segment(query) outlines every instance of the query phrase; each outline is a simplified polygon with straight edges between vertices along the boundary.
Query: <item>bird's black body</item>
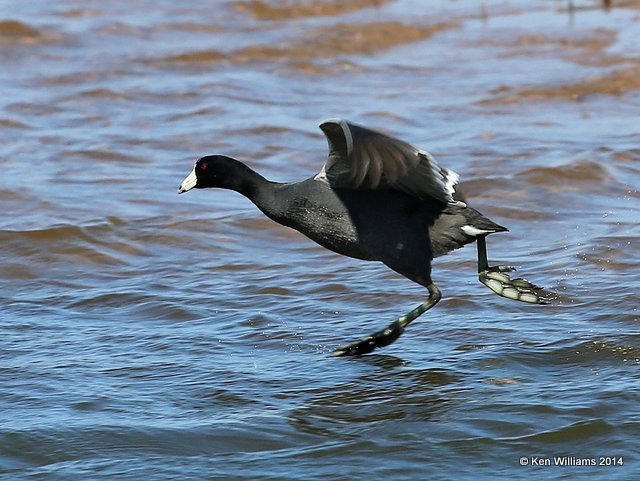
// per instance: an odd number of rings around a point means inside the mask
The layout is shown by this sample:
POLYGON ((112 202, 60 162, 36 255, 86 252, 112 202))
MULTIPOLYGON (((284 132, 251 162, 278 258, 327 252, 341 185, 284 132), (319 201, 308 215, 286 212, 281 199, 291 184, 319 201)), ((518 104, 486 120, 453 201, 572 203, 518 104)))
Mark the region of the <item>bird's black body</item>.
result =
POLYGON ((430 283, 431 260, 474 241, 474 237, 466 235, 460 230, 461 226, 473 222, 477 225, 497 231, 507 230, 492 222, 473 209, 422 201, 400 191, 390 191, 381 196, 378 191, 358 191, 343 189, 332 189, 328 184, 311 179, 297 183, 277 184, 272 183, 252 199, 259 209, 274 221, 297 230, 322 246, 339 254, 363 260, 380 261, 395 271, 424 286, 430 283))
POLYGON ((430 155, 398 140, 343 121, 330 121, 321 126, 328 138, 330 149, 329 159, 319 175, 297 183, 275 183, 269 181, 237 160, 222 156, 207 156, 197 162, 192 173, 181 185, 180 192, 195 188, 216 187, 234 190, 249 198, 266 216, 279 223, 297 230, 322 246, 339 254, 363 260, 382 262, 390 268, 429 290, 428 300, 384 330, 337 350, 338 355, 365 353, 394 341, 411 321, 435 304, 440 298, 440 292, 431 280, 431 259, 478 240, 480 280, 498 294, 527 302, 539 303, 543 302, 533 285, 521 279, 511 280, 504 272, 511 269, 505 267, 489 268, 486 260, 485 235, 507 230, 468 206, 460 193, 454 190, 458 175, 439 166, 430 155))

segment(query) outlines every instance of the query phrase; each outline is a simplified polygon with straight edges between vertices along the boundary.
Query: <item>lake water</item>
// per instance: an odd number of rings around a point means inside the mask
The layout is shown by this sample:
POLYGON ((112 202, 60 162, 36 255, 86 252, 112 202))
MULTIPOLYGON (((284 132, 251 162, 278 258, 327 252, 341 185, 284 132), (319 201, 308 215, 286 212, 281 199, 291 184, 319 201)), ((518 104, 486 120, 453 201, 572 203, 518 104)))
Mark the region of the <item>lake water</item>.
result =
POLYGON ((62 1, 0 2, 0 451, 0 477, 7 480, 198 479, 245 480, 387 480, 640 479, 640 3, 616 0, 608 10, 596 1, 365 0, 323 1, 62 1), (317 172, 327 156, 326 143, 317 123, 336 116, 389 132, 431 152, 443 165, 461 174, 462 186, 472 205, 511 231, 488 238, 490 261, 517 265, 520 274, 558 294, 549 307, 500 299, 477 281, 474 245, 434 261, 433 278, 444 294, 440 304, 416 321, 394 345, 359 358, 331 358, 333 348, 379 329, 423 300, 425 290, 378 264, 344 258, 265 218, 249 201, 234 192, 209 190, 177 196, 177 187, 199 156, 218 152, 240 158, 273 181, 303 180, 317 172), (560 456, 593 459, 615 455, 615 466, 554 466, 560 456))

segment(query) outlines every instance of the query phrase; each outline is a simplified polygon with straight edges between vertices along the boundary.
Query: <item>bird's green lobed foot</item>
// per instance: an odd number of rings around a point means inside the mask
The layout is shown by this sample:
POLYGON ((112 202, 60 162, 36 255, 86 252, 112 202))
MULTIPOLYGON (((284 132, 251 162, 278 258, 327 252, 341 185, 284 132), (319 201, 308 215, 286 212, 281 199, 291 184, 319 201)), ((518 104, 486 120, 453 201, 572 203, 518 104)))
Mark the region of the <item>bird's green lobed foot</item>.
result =
POLYGON ((404 329, 399 321, 395 321, 385 329, 374 333, 362 339, 337 348, 333 351, 332 356, 336 357, 347 356, 354 356, 366 354, 371 352, 377 348, 386 346, 392 343, 400 337, 404 329))
POLYGON ((511 279, 507 273, 516 269, 509 266, 495 266, 479 272, 479 281, 497 294, 503 297, 524 302, 538 304, 548 304, 548 300, 542 295, 542 288, 533 284, 522 278, 511 279))

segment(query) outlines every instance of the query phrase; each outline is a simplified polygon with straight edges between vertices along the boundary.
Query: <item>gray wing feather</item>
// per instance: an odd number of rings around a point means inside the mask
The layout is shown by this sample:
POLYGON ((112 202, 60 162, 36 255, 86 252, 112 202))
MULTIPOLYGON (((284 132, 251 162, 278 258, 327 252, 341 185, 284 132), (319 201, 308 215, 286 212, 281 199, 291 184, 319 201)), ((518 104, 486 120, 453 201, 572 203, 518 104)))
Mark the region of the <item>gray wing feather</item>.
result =
POLYGON ((453 198, 454 188, 458 181, 458 175, 451 171, 440 166, 428 152, 420 150, 403 141, 340 119, 324 121, 320 126, 327 139, 329 147, 329 155, 327 161, 315 179, 329 183, 332 187, 357 190, 392 189, 400 190, 419 198, 430 197, 444 203, 456 203, 453 198))

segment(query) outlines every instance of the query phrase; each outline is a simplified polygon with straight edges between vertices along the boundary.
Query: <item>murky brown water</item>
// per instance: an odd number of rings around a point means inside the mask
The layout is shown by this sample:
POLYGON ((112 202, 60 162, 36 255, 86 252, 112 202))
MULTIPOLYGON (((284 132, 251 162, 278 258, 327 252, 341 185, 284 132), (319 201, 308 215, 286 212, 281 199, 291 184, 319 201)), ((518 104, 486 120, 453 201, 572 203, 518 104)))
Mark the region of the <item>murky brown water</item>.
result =
POLYGON ((640 477, 640 330, 640 227, 640 9, 637 2, 619 0, 608 10, 595 1, 388 1, 80 2, 0 2, 0 288, 0 476, 4 479, 431 479, 518 479, 522 478, 628 480, 640 477), (525 276, 559 293, 554 306, 531 306, 500 299, 477 282, 473 245, 434 262, 434 276, 445 298, 394 345, 356 360, 329 358, 332 348, 381 327, 422 300, 423 290, 380 265, 343 258, 264 218, 249 201, 232 192, 200 191, 178 196, 175 190, 197 157, 207 153, 233 154, 273 180, 300 180, 318 171, 326 155, 325 141, 316 124, 328 117, 342 117, 389 132, 431 151, 444 165, 460 173, 472 204, 512 231, 489 238, 490 259, 516 265, 525 276), (594 457, 623 456, 624 466, 521 467, 519 458, 594 457))

